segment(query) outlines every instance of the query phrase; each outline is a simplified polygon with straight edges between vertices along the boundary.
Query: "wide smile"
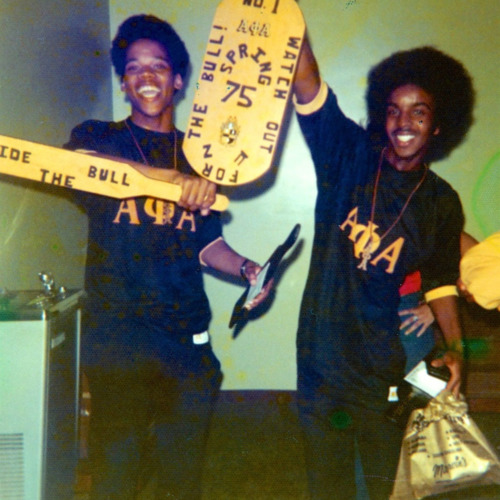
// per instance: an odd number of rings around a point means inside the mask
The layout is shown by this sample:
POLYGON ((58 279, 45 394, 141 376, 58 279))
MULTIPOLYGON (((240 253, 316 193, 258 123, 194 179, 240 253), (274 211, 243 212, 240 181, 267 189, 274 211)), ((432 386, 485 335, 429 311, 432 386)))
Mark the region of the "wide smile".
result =
POLYGON ((393 136, 399 146, 403 147, 408 145, 416 138, 416 134, 411 132, 405 131, 404 132, 400 131, 394 133, 393 136))
POLYGON ((144 98, 149 99, 153 99, 159 96, 161 92, 161 89, 155 86, 151 85, 143 85, 137 89, 137 94, 144 98))

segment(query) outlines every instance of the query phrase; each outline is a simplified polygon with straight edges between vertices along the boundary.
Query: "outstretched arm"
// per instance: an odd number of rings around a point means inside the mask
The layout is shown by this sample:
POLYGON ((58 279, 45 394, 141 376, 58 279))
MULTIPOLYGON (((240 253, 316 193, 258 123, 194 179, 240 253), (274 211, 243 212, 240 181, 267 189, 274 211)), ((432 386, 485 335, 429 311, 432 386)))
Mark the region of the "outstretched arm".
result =
POLYGON ((321 80, 318 65, 309 42, 307 34, 303 42, 295 77, 293 90, 298 103, 301 104, 306 104, 312 101, 317 94, 320 88, 321 80))
MULTIPOLYGON (((474 237, 467 233, 463 231, 461 234, 460 242, 461 256, 463 257, 469 249, 473 247, 479 243, 474 237)), ((461 295, 469 302, 475 302, 474 296, 469 292, 464 282, 460 277, 457 281, 457 287, 461 295)))
MULTIPOLYGON (((221 238, 219 238, 204 248, 200 254, 200 259, 203 264, 216 270, 235 276, 240 276, 248 281, 251 285, 255 285, 257 281, 257 275, 261 270, 261 266, 257 263, 237 253, 221 238)), ((271 279, 257 296, 248 304, 244 307, 251 309, 264 301, 273 285, 273 280, 271 279)))
POLYGON ((479 243, 473 236, 468 233, 464 231, 462 231, 460 238, 460 251, 462 258, 468 250, 479 243))

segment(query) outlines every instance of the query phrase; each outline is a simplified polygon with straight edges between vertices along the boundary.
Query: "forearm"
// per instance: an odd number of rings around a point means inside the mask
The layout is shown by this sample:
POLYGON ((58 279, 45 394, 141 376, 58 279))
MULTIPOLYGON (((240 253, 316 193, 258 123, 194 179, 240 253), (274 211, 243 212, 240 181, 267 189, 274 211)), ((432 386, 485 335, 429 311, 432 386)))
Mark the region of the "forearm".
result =
POLYGON ((429 304, 442 333, 444 340, 446 349, 457 352, 463 355, 462 332, 459 318, 457 296, 449 296, 441 297, 430 301, 429 304))
POLYGON ((474 237, 467 233, 463 231, 462 232, 460 238, 460 252, 462 257, 470 248, 471 248, 479 243, 474 237))
POLYGON ((240 276, 240 270, 242 265, 247 259, 233 250, 222 238, 220 238, 203 249, 200 255, 200 259, 202 263, 209 267, 233 276, 240 276))
POLYGON ((144 175, 150 178, 179 185, 182 189, 182 193, 180 198, 177 202, 179 206, 193 211, 200 210, 202 215, 207 215, 211 206, 212 206, 216 199, 217 186, 213 183, 204 178, 193 175, 183 174, 173 169, 157 168, 148 166, 141 164, 134 163, 132 166, 138 170, 144 175))
POLYGON ((313 100, 320 88, 321 80, 318 65, 310 45, 307 35, 303 42, 295 76, 293 90, 298 103, 305 104, 313 100))
POLYGON ((462 380, 464 359, 463 355, 462 334, 459 320, 457 300, 456 296, 445 296, 428 302, 440 327, 444 338, 446 351, 442 357, 432 361, 432 365, 436 367, 446 365, 450 372, 450 378, 445 389, 452 391, 455 396, 458 398, 462 380))
MULTIPOLYGON (((204 248, 200 254, 200 261, 205 265, 217 270, 233 276, 240 276, 247 281, 248 285, 257 286, 257 277, 262 268, 256 262, 246 258, 236 252, 221 238, 219 238, 204 248)), ((251 300, 245 303, 245 308, 249 310, 252 309, 265 301, 273 285, 274 280, 270 279, 258 294, 251 300)))

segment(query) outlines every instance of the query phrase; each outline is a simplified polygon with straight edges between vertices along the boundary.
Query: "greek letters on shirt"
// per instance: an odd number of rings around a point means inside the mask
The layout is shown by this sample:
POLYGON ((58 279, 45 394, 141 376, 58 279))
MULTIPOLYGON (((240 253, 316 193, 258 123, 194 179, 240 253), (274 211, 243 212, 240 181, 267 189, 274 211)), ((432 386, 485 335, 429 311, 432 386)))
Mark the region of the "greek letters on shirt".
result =
POLYGON ((380 236, 377 231, 379 227, 368 220, 367 226, 358 222, 358 207, 354 207, 349 213, 345 221, 339 226, 342 231, 349 231, 348 238, 354 243, 354 256, 361 260, 363 255, 363 250, 367 249, 371 254, 369 264, 375 266, 386 266, 385 271, 390 274, 392 274, 398 261, 405 239, 400 237, 386 246, 382 246, 382 242, 380 236), (370 248, 368 248, 371 238, 371 243, 370 248))
POLYGON ((138 225, 145 222, 157 225, 174 225, 176 230, 188 230, 192 232, 196 232, 196 225, 194 213, 179 209, 175 210, 175 203, 163 200, 152 198, 146 198, 143 206, 137 203, 137 199, 133 198, 122 200, 113 222, 115 224, 129 224, 138 225))

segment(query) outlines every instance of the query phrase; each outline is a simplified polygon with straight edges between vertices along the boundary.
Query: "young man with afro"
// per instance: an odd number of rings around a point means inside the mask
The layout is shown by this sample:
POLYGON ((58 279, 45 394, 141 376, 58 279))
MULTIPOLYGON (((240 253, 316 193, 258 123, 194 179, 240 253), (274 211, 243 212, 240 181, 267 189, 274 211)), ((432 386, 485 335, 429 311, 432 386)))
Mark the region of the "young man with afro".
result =
POLYGON ((302 49, 294 86, 295 102, 299 122, 315 166, 318 193, 315 210, 315 233, 310 268, 301 306, 297 342, 299 416, 305 439, 305 451, 309 489, 313 499, 356 499, 355 452, 358 447, 370 500, 387 499, 391 492, 400 451, 402 431, 385 417, 385 413, 396 401, 396 388, 404 376, 405 356, 399 334, 399 288, 408 274, 420 269, 423 290, 443 335, 446 352, 442 358, 432 362, 437 366, 446 364, 452 373, 447 387, 456 395, 460 388, 463 360, 461 330, 457 313, 456 288, 460 257, 460 236, 464 221, 460 200, 456 192, 429 168, 430 162, 443 158, 462 141, 472 122, 473 92, 471 79, 460 63, 431 46, 394 53, 370 71, 366 98, 369 118, 366 130, 346 117, 339 108, 335 94, 322 79, 310 45, 307 39, 302 49))

